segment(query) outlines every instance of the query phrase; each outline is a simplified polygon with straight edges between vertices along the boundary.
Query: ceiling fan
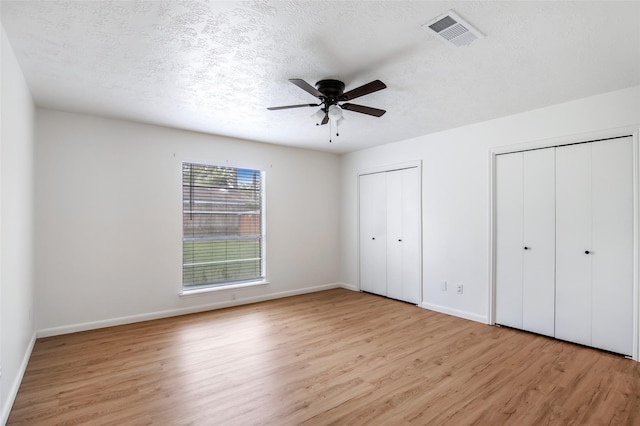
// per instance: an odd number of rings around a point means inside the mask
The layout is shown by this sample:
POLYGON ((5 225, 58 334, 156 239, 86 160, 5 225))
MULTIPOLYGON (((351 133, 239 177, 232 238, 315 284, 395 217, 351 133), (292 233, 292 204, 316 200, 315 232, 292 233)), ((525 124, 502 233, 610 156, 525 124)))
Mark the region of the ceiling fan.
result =
POLYGON ((282 106, 266 108, 269 110, 278 110, 303 107, 322 107, 314 116, 318 118, 324 116, 320 124, 327 124, 329 120, 336 121, 342 118, 342 111, 346 110, 378 117, 382 116, 386 111, 384 110, 346 102, 357 98, 386 88, 387 87, 382 81, 378 80, 373 81, 346 92, 344 92, 345 85, 342 81, 331 79, 319 80, 314 87, 302 79, 289 79, 290 82, 319 99, 321 103, 313 104, 314 103, 282 106))

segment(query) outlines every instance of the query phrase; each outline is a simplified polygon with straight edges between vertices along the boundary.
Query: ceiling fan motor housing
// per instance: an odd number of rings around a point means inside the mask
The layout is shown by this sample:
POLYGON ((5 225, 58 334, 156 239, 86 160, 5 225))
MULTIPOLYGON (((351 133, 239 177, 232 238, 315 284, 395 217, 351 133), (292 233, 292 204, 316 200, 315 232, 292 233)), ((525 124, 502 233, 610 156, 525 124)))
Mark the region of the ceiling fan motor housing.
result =
POLYGON ((345 88, 345 84, 341 81, 332 79, 324 79, 326 80, 321 80, 316 83, 316 88, 319 92, 323 94, 325 98, 325 107, 328 108, 329 106, 337 104, 337 102, 341 100, 340 98, 343 94, 345 88))

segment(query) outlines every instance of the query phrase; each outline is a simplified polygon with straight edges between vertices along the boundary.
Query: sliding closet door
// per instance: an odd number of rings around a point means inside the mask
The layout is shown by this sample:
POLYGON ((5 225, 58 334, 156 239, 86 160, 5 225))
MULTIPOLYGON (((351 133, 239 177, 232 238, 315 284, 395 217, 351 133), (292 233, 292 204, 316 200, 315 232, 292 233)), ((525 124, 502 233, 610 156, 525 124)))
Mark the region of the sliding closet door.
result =
POLYGON ((556 319, 555 334, 557 338, 591 346, 592 281, 591 276, 593 252, 591 233, 592 226, 591 209, 591 172, 592 144, 580 144, 556 148, 556 255, 556 319))
POLYGON ((554 337, 555 305, 554 300, 555 288, 555 149, 550 148, 525 152, 523 158, 523 245, 522 250, 523 258, 522 329, 554 337))
POLYGON ((377 174, 361 175, 359 179, 359 215, 360 277, 360 290, 382 295, 387 295, 386 277, 387 273, 387 250, 386 246, 387 234, 387 222, 386 173, 378 173, 377 174))
POLYGON ((499 324, 516 328, 522 328, 522 306, 523 240, 523 181, 522 177, 523 163, 523 153, 513 153, 496 156, 496 317, 495 322, 499 324))
POLYGON ((632 137, 621 139, 592 143, 592 255, 592 342, 593 346, 628 355, 632 355, 633 295, 633 160, 632 137))

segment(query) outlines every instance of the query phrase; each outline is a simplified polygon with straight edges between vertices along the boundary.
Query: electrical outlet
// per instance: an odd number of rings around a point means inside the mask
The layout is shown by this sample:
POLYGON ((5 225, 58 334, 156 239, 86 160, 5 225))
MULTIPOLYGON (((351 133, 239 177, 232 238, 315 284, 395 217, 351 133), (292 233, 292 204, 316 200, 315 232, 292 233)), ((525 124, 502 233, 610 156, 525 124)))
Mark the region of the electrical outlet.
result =
POLYGON ((462 283, 458 283, 456 287, 456 293, 459 294, 463 294, 463 285, 462 283))
POLYGON ((447 283, 446 281, 442 281, 440 282, 441 286, 441 291, 447 291, 447 283))

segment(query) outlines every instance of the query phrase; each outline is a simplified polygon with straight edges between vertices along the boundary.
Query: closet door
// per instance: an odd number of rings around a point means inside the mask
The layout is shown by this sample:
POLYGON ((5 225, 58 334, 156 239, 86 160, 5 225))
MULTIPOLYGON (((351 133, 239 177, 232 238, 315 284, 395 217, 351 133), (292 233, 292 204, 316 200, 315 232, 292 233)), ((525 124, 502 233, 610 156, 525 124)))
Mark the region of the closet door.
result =
POLYGON ((592 143, 592 252, 590 256, 592 263, 592 346, 627 355, 632 355, 633 333, 633 165, 632 137, 592 143))
POLYGON ((396 299, 402 300, 403 290, 403 271, 402 267, 403 261, 402 257, 403 253, 402 246, 402 202, 403 198, 402 193, 402 170, 385 172, 386 178, 387 206, 387 233, 388 237, 387 246, 387 296, 396 299))
POLYGON ((387 273, 387 252, 386 248, 387 220, 386 174, 381 172, 376 174, 361 175, 359 179, 359 211, 360 285, 360 290, 382 295, 387 295, 386 277, 387 273))
POLYGON ((420 200, 420 177, 418 168, 414 167, 387 173, 387 296, 400 300, 417 304, 421 297, 421 268, 420 249, 421 223, 420 200))
POLYGON ((421 238, 422 234, 421 205, 421 181, 420 170, 416 167, 402 170, 402 233, 401 237, 403 282, 403 292, 401 300, 416 304, 420 304, 422 297, 421 238))
POLYGON ((556 336, 563 339, 628 355, 632 355, 633 299, 633 162, 632 138, 627 138, 583 144, 558 148, 557 280, 556 297, 556 336))
POLYGON ((545 149, 501 155, 497 157, 496 172, 497 205, 496 210, 497 271, 496 284, 496 323, 551 336, 554 335, 555 248, 555 152, 553 148, 545 149))
POLYGON ((523 181, 522 177, 523 163, 523 153, 513 153, 496 156, 496 313, 495 323, 516 328, 522 328, 522 306, 523 240, 523 181))
POLYGON ((549 336, 554 336, 555 305, 554 301, 555 291, 555 149, 550 148, 525 152, 523 156, 523 243, 522 250, 523 256, 522 329, 549 336))
POLYGON ((592 260, 591 251, 593 251, 591 235, 592 224, 591 213, 591 173, 592 143, 558 147, 556 151, 556 315, 555 334, 557 338, 591 346, 592 281, 591 276, 592 260))

